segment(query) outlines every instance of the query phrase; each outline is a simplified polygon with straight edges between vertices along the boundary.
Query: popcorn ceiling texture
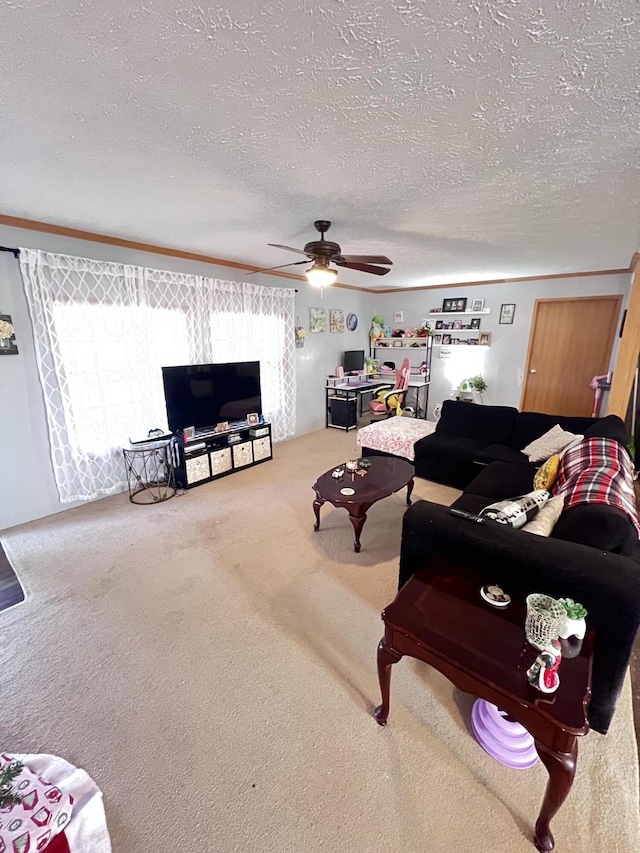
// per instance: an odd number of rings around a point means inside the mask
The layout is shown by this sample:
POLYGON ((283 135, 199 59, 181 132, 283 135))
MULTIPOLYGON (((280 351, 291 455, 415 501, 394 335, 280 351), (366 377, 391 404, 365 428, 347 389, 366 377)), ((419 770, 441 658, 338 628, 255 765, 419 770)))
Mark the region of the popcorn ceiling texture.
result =
POLYGON ((0 7, 0 59, 3 153, 0 163, 0 209, 4 212, 269 266, 292 261, 292 255, 266 246, 267 241, 299 246, 314 238, 313 219, 323 216, 335 222, 331 235, 347 252, 386 252, 396 264, 385 280, 350 272, 344 281, 369 287, 625 267, 638 246, 640 230, 639 75, 640 6, 633 0, 386 0, 235 0, 224 5, 162 0, 110 0, 104 5, 58 0, 6 0, 0 7))

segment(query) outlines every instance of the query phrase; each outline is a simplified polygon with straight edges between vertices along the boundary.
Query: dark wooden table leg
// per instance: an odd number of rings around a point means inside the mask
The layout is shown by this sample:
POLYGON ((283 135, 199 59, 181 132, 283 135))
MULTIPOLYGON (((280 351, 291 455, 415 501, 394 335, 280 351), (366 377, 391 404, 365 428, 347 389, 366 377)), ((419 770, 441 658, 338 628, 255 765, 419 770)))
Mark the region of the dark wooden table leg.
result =
POLYGON ((361 545, 360 542, 360 536, 362 529, 367 517, 366 513, 371 506, 371 504, 361 504, 353 506, 349 513, 349 518, 353 526, 355 532, 354 549, 356 553, 360 552, 361 545))
POLYGON ((375 709, 374 715, 377 722, 382 726, 386 725, 389 713, 390 691, 391 666, 402 658, 403 655, 388 646, 383 638, 378 645, 377 662, 377 666, 382 699, 382 704, 375 709))
POLYGON ((542 853, 548 853, 554 849, 555 843, 550 828, 550 821, 560 808, 571 790, 576 769, 578 748, 577 738, 575 736, 569 753, 560 753, 553 750, 536 741, 535 745, 541 760, 547 769, 549 775, 549 779, 540 813, 536 824, 534 842, 536 849, 542 853))
POLYGON ((414 487, 414 479, 412 478, 407 485, 407 489, 406 502, 409 507, 412 503, 411 499, 411 495, 414 487))
POLYGON ((315 512, 316 521, 314 525, 314 531, 318 531, 320 527, 320 509, 325 501, 317 496, 313 503, 314 512, 315 512))

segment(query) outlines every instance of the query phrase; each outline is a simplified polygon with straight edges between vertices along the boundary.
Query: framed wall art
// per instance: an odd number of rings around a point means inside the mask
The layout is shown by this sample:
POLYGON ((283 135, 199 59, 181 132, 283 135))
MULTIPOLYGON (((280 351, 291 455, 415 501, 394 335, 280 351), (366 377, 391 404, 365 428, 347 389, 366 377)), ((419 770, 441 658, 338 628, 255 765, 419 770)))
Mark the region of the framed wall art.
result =
POLYGON ((484 298, 474 298, 472 301, 470 310, 476 312, 482 312, 484 309, 484 305, 485 301, 484 298))
POLYGON ((325 308, 315 308, 311 307, 309 310, 309 329, 311 333, 324 333, 327 329, 327 316, 325 308))
POLYGON ((343 311, 338 309, 330 309, 329 314, 329 331, 332 333, 341 333, 345 331, 345 320, 343 311))
POLYGON ((15 332, 10 315, 0 314, 0 354, 5 355, 18 354, 18 348, 16 343, 15 332))
POLYGON ((500 309, 499 324, 513 324, 514 320, 515 311, 516 305, 512 303, 508 304, 502 304, 500 309))

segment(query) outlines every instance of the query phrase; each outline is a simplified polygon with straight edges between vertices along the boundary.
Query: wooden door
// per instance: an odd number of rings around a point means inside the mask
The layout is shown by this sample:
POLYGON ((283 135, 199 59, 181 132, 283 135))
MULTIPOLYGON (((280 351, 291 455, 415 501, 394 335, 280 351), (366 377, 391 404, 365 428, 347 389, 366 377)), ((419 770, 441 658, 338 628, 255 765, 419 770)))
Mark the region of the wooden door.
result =
POLYGON ((611 353, 621 307, 622 295, 579 297, 537 300, 535 304, 520 409, 524 410, 569 416, 591 416, 595 392, 588 386, 593 376, 605 374, 609 368, 611 353))

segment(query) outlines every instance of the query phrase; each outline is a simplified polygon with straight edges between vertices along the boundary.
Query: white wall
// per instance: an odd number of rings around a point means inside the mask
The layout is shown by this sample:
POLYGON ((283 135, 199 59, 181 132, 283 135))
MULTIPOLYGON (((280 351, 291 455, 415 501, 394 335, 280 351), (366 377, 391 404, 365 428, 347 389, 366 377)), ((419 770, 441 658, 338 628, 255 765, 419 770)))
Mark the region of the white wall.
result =
MULTIPOLYGON (((441 306, 445 298, 467 298, 469 307, 473 298, 485 298, 485 309, 490 308, 492 313, 481 318, 481 331, 492 332, 491 347, 468 347, 452 348, 452 359, 440 359, 438 348, 433 348, 432 377, 429 399, 429 417, 435 405, 450 397, 451 392, 457 385, 456 374, 462 378, 481 373, 488 385, 487 397, 491 404, 519 406, 526 357, 535 299, 616 294, 624 295, 622 311, 626 306, 631 279, 630 274, 617 275, 582 277, 482 286, 445 288, 429 291, 404 292, 396 294, 380 294, 375 299, 375 313, 381 314, 393 328, 393 312, 402 310, 404 314, 403 328, 418 326, 432 308, 441 306), (516 303, 514 323, 510 325, 499 325, 500 306, 505 303, 516 303)), ((619 340, 616 335, 612 364, 617 354, 619 340)), ((469 333, 462 333, 460 337, 470 337, 469 333)), ((456 318, 450 316, 442 319, 451 320, 456 318)))
MULTIPOLYGON (((19 355, 0 357, 0 529, 45 516, 73 506, 59 503, 49 453, 49 443, 43 399, 39 381, 30 320, 18 263, 10 254, 0 253, 0 313, 11 314, 15 326, 19 355)), ((79 256, 202 275, 229 280, 246 280, 268 286, 290 286, 299 290, 296 296, 296 316, 308 331, 310 306, 342 309, 344 313, 355 312, 360 320, 357 331, 340 334, 322 333, 307 336, 304 348, 296 349, 297 375, 296 434, 300 434, 324 427, 324 379, 339 362, 344 349, 363 349, 368 352, 368 332, 371 317, 370 294, 338 288, 328 289, 321 301, 319 292, 305 283, 273 276, 255 275, 248 279, 239 270, 27 230, 0 226, 0 245, 12 247, 20 246, 79 256)))

